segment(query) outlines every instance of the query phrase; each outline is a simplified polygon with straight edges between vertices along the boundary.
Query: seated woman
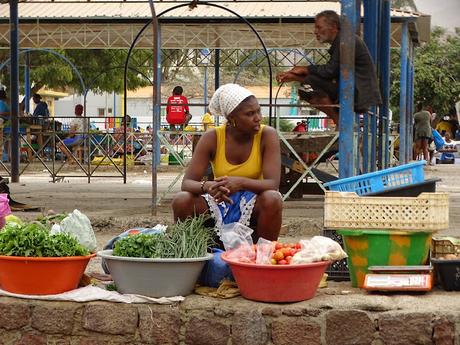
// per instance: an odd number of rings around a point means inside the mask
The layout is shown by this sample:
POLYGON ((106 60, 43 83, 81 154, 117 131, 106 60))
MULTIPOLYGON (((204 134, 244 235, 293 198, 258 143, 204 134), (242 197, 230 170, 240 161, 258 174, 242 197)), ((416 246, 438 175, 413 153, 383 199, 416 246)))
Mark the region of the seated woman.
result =
POLYGON ((182 191, 175 196, 172 204, 175 221, 199 214, 210 212, 214 219, 217 232, 226 224, 236 222, 255 228, 254 238, 255 242, 260 237, 270 240, 277 240, 280 231, 282 211, 282 198, 278 190, 280 179, 281 162, 279 139, 275 130, 271 127, 261 125, 261 108, 255 96, 248 90, 236 84, 226 84, 217 89, 210 102, 210 111, 214 116, 223 115, 228 120, 221 126, 210 130, 203 134, 195 150, 182 182, 182 191), (205 175, 210 162, 214 176, 214 181, 206 181, 205 175))
POLYGON ((131 126, 131 115, 127 115, 122 118, 120 127, 116 128, 114 133, 113 138, 116 141, 112 149, 114 157, 122 156, 124 152, 124 123, 126 117, 127 129, 126 127, 127 134, 126 153, 133 155, 137 157, 145 154, 141 144, 139 143, 137 138, 132 134, 134 130, 131 126))

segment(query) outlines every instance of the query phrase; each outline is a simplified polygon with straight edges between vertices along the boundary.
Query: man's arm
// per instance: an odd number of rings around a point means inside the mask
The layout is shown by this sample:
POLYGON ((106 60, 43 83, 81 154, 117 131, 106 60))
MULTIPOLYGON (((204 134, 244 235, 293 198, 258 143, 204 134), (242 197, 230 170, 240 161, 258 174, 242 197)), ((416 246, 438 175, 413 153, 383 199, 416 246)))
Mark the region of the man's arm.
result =
POLYGON ((309 73, 309 68, 305 66, 294 66, 291 70, 284 72, 278 73, 276 77, 277 82, 281 83, 288 82, 294 82, 292 81, 302 82, 309 73))
POLYGON ((339 39, 337 38, 333 43, 329 50, 330 58, 326 64, 318 65, 313 65, 309 66, 309 70, 310 74, 316 75, 322 78, 331 80, 332 79, 338 79, 340 71, 340 54, 339 39))
POLYGON ((187 99, 184 95, 183 98, 184 103, 184 108, 185 114, 188 114, 189 112, 188 100, 187 99))

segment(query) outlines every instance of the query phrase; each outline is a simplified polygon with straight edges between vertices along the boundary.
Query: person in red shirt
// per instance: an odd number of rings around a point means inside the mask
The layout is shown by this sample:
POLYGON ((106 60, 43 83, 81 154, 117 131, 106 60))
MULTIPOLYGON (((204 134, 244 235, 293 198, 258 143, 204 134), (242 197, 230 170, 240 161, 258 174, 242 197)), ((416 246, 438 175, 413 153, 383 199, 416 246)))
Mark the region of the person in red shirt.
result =
POLYGON ((189 112, 188 101, 186 97, 182 95, 184 89, 180 86, 176 86, 173 90, 172 95, 168 98, 167 102, 166 113, 166 120, 170 125, 170 130, 176 130, 176 125, 180 126, 180 129, 187 125, 190 120, 192 116, 189 112))
POLYGON ((297 123, 294 129, 293 128, 293 132, 306 132, 307 130, 307 125, 306 121, 303 120, 303 121, 297 123))

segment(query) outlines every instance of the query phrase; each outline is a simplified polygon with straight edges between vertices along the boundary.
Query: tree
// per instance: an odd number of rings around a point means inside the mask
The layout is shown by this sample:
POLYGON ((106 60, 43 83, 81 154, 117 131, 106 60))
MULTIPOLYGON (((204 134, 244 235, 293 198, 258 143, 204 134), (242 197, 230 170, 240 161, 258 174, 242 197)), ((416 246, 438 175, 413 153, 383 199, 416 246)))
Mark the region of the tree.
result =
MULTIPOLYGON (((65 57, 75 65, 81 75, 85 85, 95 92, 123 92, 124 65, 128 50, 54 50, 65 57)), ((51 53, 44 51, 31 51, 30 56, 30 67, 31 94, 45 85, 51 88, 63 90, 71 90, 82 94, 82 86, 76 73, 67 62, 51 53)), ((133 89, 150 84, 151 74, 151 52, 144 50, 135 50, 130 61, 128 75, 128 88, 133 89)), ((0 82, 5 85, 9 85, 9 71, 6 66, 0 73, 0 82)), ((0 51, 1 62, 9 58, 9 51, 0 51)), ((20 54, 21 66, 20 75, 22 75, 24 66, 24 54, 20 54)), ((24 92, 23 85, 20 92, 24 92)))
POLYGON ((392 0, 391 6, 394 8, 411 10, 412 11, 417 11, 417 8, 414 0, 392 0))
MULTIPOLYGON (((451 34, 447 34, 445 30, 439 27, 435 27, 432 32, 430 42, 423 45, 415 49, 414 68, 414 102, 421 101, 430 103, 438 114, 444 114, 454 106, 455 102, 459 100, 460 90, 460 28, 456 29, 455 33, 451 34)), ((392 51, 392 64, 391 105, 394 112, 398 113, 399 103, 400 68, 399 59, 399 49, 392 51)))

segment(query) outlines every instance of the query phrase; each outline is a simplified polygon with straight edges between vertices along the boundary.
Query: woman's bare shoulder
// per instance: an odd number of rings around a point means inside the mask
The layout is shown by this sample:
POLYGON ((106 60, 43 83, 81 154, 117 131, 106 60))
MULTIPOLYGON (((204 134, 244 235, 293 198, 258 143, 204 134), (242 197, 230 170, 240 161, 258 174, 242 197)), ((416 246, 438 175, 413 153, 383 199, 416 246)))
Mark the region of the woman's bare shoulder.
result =
POLYGON ((266 125, 263 127, 262 134, 262 138, 271 138, 269 139, 276 137, 277 139, 278 135, 276 129, 270 126, 266 125))
POLYGON ((201 137, 199 141, 200 142, 206 147, 213 147, 216 145, 217 139, 217 133, 215 129, 213 128, 214 129, 210 129, 201 135, 201 137))

